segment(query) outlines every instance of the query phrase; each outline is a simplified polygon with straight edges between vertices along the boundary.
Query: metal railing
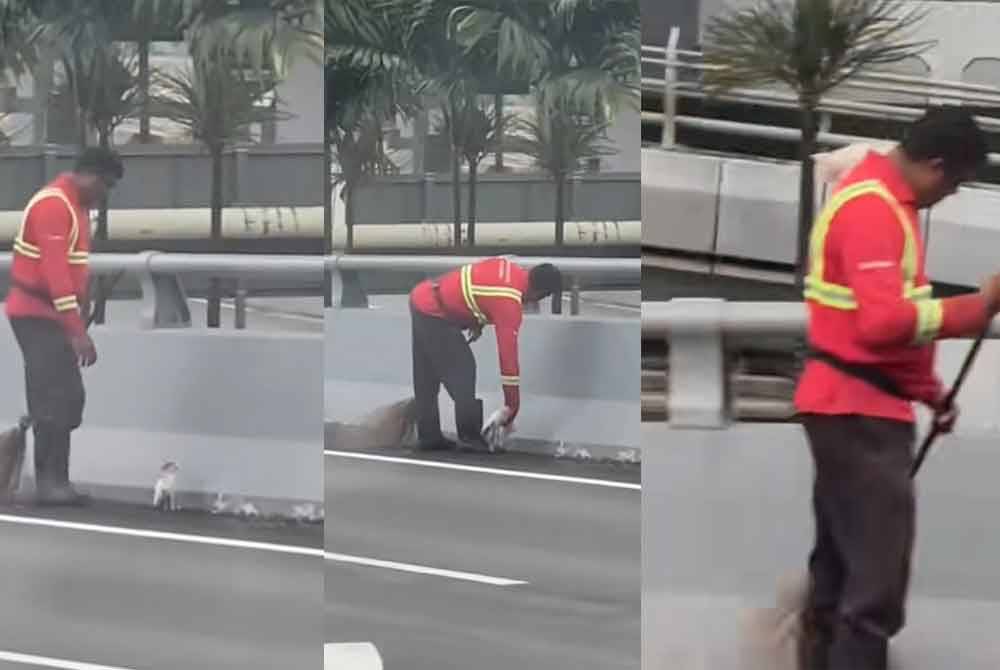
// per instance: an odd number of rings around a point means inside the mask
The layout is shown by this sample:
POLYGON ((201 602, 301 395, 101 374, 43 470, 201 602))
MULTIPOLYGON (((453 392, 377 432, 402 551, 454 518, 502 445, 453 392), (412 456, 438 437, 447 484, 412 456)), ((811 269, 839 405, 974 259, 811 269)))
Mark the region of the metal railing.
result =
MULTIPOLYGON (((753 370, 752 357, 770 349, 772 359, 784 357, 781 367, 793 362, 796 345, 804 339, 808 313, 803 302, 729 302, 718 299, 675 299, 664 302, 645 302, 642 306, 641 326, 643 345, 642 400, 644 421, 668 421, 676 428, 724 428, 735 420, 788 420, 795 414, 790 401, 796 369, 774 370, 774 360, 767 364, 768 371, 753 370), (740 356, 740 352, 751 352, 750 356, 740 356)), ((1000 340, 1000 321, 999 317, 992 325, 989 337, 1000 340)))
MULTIPOLYGON (((360 271, 442 273, 482 258, 477 256, 283 255, 247 254, 195 254, 148 251, 135 254, 111 253, 94 253, 90 255, 90 270, 95 276, 131 276, 138 280, 141 295, 140 326, 146 328, 190 326, 190 318, 181 276, 198 276, 216 278, 243 278, 303 281, 330 281, 335 305, 342 306, 344 294, 356 280, 354 273, 360 271)), ((568 288, 572 293, 572 314, 579 314, 579 293, 588 289, 593 280, 620 279, 639 289, 641 273, 640 259, 533 257, 508 257, 528 267, 544 262, 555 264, 566 275, 568 288)), ((245 326, 247 292, 236 289, 236 327, 245 326)), ((12 253, 0 253, 0 272, 7 273, 12 262, 12 253)))
MULTIPOLYGON (((677 114, 678 98, 704 99, 710 97, 700 81, 684 81, 679 71, 703 72, 719 68, 700 61, 705 55, 701 52, 677 48, 679 29, 671 28, 666 47, 642 45, 641 63, 665 68, 663 78, 643 76, 642 91, 662 95, 664 112, 642 111, 642 121, 660 124, 663 128, 661 146, 668 148, 676 147, 676 128, 680 126, 774 139, 794 140, 802 136, 799 129, 778 127, 754 123, 724 121, 677 114)), ((927 97, 929 102, 958 102, 977 105, 1000 105, 1000 88, 995 87, 879 72, 860 72, 839 86, 839 90, 859 90, 927 97)), ((819 140, 822 144, 838 145, 881 138, 833 134, 824 131, 832 113, 872 118, 911 121, 923 115, 923 109, 917 107, 861 102, 830 96, 823 97, 818 109, 822 116, 819 140)), ((798 109, 799 105, 795 95, 784 86, 781 90, 736 88, 714 98, 720 101, 754 103, 781 109, 798 109)), ((977 115, 977 120, 985 130, 1000 132, 1000 118, 977 115)), ((990 164, 1000 165, 1000 154, 990 154, 990 164)))
MULTIPOLYGON (((355 273, 365 271, 401 272, 439 274, 455 269, 466 264, 482 260, 482 256, 426 255, 422 256, 396 255, 360 255, 338 254, 325 257, 325 267, 331 277, 334 306, 345 307, 349 305, 343 298, 347 293, 359 291, 355 273)), ((570 295, 570 314, 576 315, 580 314, 580 294, 593 287, 594 282, 621 281, 639 291, 641 284, 641 258, 544 257, 507 255, 505 257, 525 267, 546 263, 554 264, 564 274, 564 288, 570 295)), ((553 311, 560 311, 559 303, 553 300, 553 311)))

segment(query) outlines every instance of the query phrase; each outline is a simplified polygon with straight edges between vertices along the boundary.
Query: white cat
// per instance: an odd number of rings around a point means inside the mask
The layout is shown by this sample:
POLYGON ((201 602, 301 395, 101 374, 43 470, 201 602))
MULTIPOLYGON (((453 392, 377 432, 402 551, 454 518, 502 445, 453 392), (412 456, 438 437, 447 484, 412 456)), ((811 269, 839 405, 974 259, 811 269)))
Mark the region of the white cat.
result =
POLYGON ((155 482, 153 503, 156 508, 168 511, 173 511, 177 509, 175 498, 175 490, 176 476, 179 469, 178 465, 173 462, 167 462, 161 467, 159 476, 155 482))

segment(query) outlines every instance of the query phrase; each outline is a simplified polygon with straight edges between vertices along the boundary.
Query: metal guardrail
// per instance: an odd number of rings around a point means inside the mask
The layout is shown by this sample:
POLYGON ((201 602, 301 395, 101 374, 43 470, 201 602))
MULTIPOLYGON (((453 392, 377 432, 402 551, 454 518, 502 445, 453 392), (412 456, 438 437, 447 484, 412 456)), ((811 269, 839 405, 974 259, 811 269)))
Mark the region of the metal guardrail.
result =
MULTIPOLYGON (((644 421, 668 421, 676 428, 726 428, 733 420, 789 420, 794 413, 791 404, 792 380, 797 373, 793 365, 795 344, 804 337, 808 313, 804 303, 752 302, 729 302, 718 299, 676 299, 664 302, 645 302, 642 306, 641 328, 643 344, 642 401, 644 421), (775 351, 784 352, 787 370, 775 369, 775 351), (765 370, 755 369, 753 358, 772 357, 765 370), (770 354, 762 354, 769 337, 773 342, 770 354)), ((989 337, 1000 340, 1000 321, 999 317, 992 325, 989 337)))
MULTIPOLYGON (((443 273, 469 263, 481 260, 482 256, 442 256, 362 255, 337 254, 325 257, 325 268, 330 273, 335 306, 348 306, 342 298, 350 291, 358 292, 358 287, 354 273, 362 271, 411 272, 443 273)), ((551 263, 560 269, 564 276, 564 286, 570 294, 571 300, 570 313, 578 316, 580 308, 580 293, 588 289, 592 281, 613 279, 627 282, 639 290, 641 286, 641 258, 532 257, 507 255, 513 261, 526 267, 544 263, 551 263)), ((557 303, 553 301, 553 310, 557 310, 557 303)))
MULTIPOLYGON (((663 79, 647 76, 642 78, 642 92, 654 92, 663 95, 663 112, 642 111, 642 121, 662 124, 661 146, 670 148, 676 145, 676 127, 682 126, 748 135, 769 139, 798 139, 801 135, 799 130, 752 123, 718 121, 676 114, 678 98, 704 98, 710 97, 699 81, 683 81, 679 74, 681 70, 702 72, 718 68, 699 61, 704 54, 697 51, 678 49, 679 29, 671 28, 666 48, 643 45, 641 61, 644 65, 663 66, 663 79)), ((861 72, 838 88, 924 96, 933 101, 959 102, 977 105, 1000 105, 1000 88, 879 72, 861 72)), ((909 121, 922 116, 923 110, 916 107, 860 102, 829 96, 822 98, 819 108, 821 114, 837 113, 863 117, 909 121)), ((798 109, 796 96, 789 91, 736 88, 716 97, 720 101, 756 103, 777 108, 798 109)), ((836 145, 878 139, 820 132, 820 143, 836 145)), ((977 115, 976 120, 987 130, 1000 132, 1000 118, 977 115)), ((990 154, 989 160, 992 165, 1000 165, 1000 154, 990 154)))
MULTIPOLYGON (((90 270, 95 275, 131 275, 138 280, 141 292, 140 326, 146 328, 190 326, 187 298, 180 277, 184 275, 198 275, 216 278, 241 278, 318 281, 328 272, 336 304, 340 305, 345 289, 349 289, 352 278, 344 276, 344 272, 371 270, 390 272, 444 272, 482 258, 474 256, 419 256, 335 255, 325 256, 245 254, 194 254, 149 251, 136 254, 94 253, 90 255, 90 270)), ((544 262, 555 264, 568 276, 574 315, 579 311, 579 293, 587 288, 587 282, 594 279, 621 278, 634 283, 638 290, 641 274, 640 259, 533 257, 509 257, 513 260, 529 266, 544 262)), ((236 324, 245 323, 245 292, 237 291, 236 324)), ((12 253, 0 253, 0 272, 8 272, 12 261, 12 253)))

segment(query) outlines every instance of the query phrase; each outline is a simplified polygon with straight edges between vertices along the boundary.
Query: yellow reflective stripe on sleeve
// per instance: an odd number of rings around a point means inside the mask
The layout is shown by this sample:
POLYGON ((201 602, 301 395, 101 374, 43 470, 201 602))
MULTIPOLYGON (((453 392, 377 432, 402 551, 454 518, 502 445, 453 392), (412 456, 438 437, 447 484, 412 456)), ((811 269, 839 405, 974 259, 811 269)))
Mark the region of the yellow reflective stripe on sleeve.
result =
POLYGON ((79 305, 75 295, 71 295, 53 299, 53 303, 57 311, 63 312, 78 309, 79 305))
POLYGON ((85 251, 76 251, 69 253, 68 262, 71 264, 87 264, 89 261, 89 252, 85 251))
POLYGON ((940 332, 943 321, 943 305, 941 300, 922 300, 916 302, 917 314, 916 332, 914 338, 914 344, 926 344, 935 340, 940 332))
POLYGON ((37 260, 41 258, 40 250, 22 240, 15 238, 12 246, 15 253, 18 253, 26 257, 37 260))
POLYGON ((33 258, 41 258, 41 251, 39 247, 27 242, 24 238, 25 229, 28 216, 32 207, 40 201, 50 197, 58 198, 65 204, 71 215, 71 227, 69 239, 70 263, 78 263, 82 261, 72 259, 75 253, 87 253, 75 251, 79 238, 79 223, 76 210, 62 191, 55 188, 45 188, 36 193, 25 207, 14 242, 15 248, 24 255, 33 258))
POLYGON ((520 381, 520 376, 506 376, 502 375, 501 378, 502 385, 513 386, 518 386, 520 381))

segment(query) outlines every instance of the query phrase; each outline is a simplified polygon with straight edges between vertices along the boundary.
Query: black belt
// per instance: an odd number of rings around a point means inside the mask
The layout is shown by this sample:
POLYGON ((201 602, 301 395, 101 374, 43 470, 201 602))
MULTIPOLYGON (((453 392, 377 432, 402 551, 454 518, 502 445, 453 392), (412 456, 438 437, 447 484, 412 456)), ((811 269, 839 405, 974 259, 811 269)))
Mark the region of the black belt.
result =
POLYGON ((896 383, 881 370, 871 365, 848 362, 828 352, 815 349, 809 349, 808 357, 826 363, 832 367, 861 380, 888 394, 907 401, 912 400, 899 387, 896 383))

